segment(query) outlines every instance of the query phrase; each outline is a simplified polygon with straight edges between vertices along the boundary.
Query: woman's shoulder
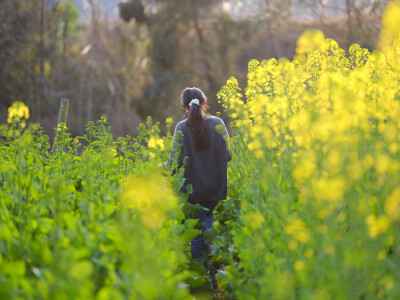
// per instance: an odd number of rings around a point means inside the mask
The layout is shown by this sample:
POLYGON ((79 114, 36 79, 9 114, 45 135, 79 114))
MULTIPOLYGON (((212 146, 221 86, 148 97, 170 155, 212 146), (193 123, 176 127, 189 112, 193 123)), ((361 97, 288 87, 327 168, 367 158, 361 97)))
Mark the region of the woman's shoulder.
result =
POLYGON ((223 120, 220 118, 216 116, 210 115, 206 115, 205 118, 216 124, 224 124, 223 120))
POLYGON ((209 125, 210 128, 215 128, 219 130, 221 130, 217 128, 222 128, 220 129, 226 128, 226 126, 223 120, 220 118, 216 116, 210 115, 206 115, 208 116, 208 120, 207 121, 209 125))
POLYGON ((180 121, 176 124, 176 128, 178 129, 181 129, 186 125, 187 119, 185 119, 180 121))
MULTIPOLYGON (((204 119, 208 120, 206 121, 215 125, 221 124, 225 125, 225 124, 222 119, 216 116, 210 115, 205 115, 204 119)), ((181 130, 187 126, 187 120, 188 120, 187 118, 177 123, 176 128, 176 129, 181 130)))

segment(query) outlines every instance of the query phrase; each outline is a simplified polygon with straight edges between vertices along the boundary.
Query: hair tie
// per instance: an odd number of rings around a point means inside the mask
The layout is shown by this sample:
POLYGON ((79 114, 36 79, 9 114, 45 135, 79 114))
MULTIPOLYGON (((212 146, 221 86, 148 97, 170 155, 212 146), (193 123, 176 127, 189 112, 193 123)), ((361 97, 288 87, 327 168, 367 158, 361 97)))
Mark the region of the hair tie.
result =
POLYGON ((194 104, 198 105, 199 106, 200 105, 200 101, 197 99, 192 99, 189 104, 189 108, 190 107, 194 104))

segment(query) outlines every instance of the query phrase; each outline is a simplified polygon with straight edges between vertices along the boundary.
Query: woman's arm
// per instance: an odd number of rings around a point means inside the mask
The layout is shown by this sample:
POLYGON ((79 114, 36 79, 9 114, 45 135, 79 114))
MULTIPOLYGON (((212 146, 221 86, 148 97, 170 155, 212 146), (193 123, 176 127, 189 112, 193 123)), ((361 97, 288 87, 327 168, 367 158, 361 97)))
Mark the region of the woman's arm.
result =
POLYGON ((181 129, 180 123, 178 123, 175 128, 172 144, 172 152, 171 152, 169 160, 162 165, 165 167, 169 166, 172 162, 178 159, 178 168, 182 167, 183 162, 183 158, 182 149, 182 143, 183 133, 181 129))
POLYGON ((219 120, 218 124, 215 127, 216 130, 221 136, 225 142, 226 152, 227 156, 227 160, 228 162, 231 161, 232 157, 230 150, 229 141, 229 135, 226 127, 222 119, 218 118, 219 120))
POLYGON ((224 132, 224 138, 226 142, 227 159, 228 162, 232 160, 232 156, 230 150, 229 140, 229 136, 225 125, 223 121, 222 120, 222 124, 224 132))

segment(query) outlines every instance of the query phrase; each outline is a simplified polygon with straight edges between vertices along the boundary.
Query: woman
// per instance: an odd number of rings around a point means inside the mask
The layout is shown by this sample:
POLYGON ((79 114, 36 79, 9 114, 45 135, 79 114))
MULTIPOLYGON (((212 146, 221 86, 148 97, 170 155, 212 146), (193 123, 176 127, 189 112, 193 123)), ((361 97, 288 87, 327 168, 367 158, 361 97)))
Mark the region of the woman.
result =
POLYGON ((231 159, 231 155, 228 149, 228 134, 224 123, 220 118, 206 114, 207 100, 203 92, 197 88, 187 88, 183 90, 181 97, 181 103, 186 113, 187 118, 176 125, 174 136, 174 149, 180 148, 178 167, 183 165, 184 157, 187 157, 184 174, 185 182, 182 192, 186 192, 185 187, 190 183, 192 187, 192 193, 189 193, 188 202, 194 204, 199 204, 208 210, 199 209, 195 213, 195 217, 203 224, 202 233, 197 236, 191 243, 191 247, 192 257, 197 259, 203 251, 207 253, 208 248, 203 239, 203 234, 205 230, 211 228, 214 220, 213 210, 220 200, 226 199, 227 193, 227 164, 231 159))

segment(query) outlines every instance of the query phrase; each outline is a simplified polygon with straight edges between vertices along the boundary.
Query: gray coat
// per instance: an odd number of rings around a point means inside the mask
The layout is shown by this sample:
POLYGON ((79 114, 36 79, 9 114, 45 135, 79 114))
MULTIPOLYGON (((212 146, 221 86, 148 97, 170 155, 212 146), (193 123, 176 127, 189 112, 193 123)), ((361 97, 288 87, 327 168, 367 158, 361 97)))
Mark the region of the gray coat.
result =
POLYGON ((220 118, 206 114, 205 118, 210 136, 210 145, 205 151, 200 151, 195 148, 194 138, 190 130, 187 125, 187 118, 176 125, 174 136, 174 151, 180 146, 180 152, 178 166, 181 167, 184 160, 184 156, 188 158, 185 167, 184 176, 186 180, 181 192, 186 192, 185 186, 191 183, 193 192, 189 195, 188 202, 195 204, 197 203, 212 210, 217 205, 220 200, 226 199, 227 193, 227 164, 232 158, 229 149, 228 135, 225 124, 220 118))

